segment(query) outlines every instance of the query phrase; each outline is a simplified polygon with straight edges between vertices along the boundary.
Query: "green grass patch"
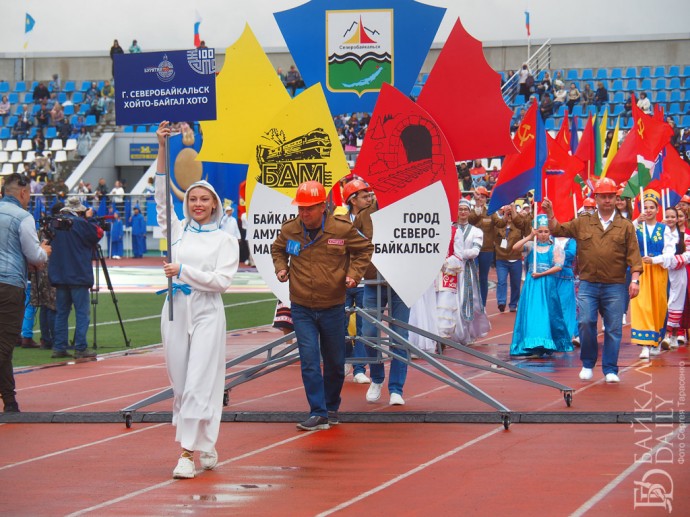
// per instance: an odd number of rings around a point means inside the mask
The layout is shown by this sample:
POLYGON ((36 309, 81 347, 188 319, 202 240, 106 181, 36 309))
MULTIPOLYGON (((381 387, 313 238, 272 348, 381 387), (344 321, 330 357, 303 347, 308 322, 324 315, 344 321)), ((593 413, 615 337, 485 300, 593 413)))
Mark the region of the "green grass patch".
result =
MULTIPOLYGON (((149 293, 127 294, 116 293, 117 303, 131 349, 161 343, 160 320, 164 297, 149 293)), ((271 293, 225 293, 223 297, 227 326, 227 330, 246 328, 269 324, 273 321, 276 299, 271 293)), ((96 306, 96 338, 98 353, 107 353, 127 349, 111 294, 107 290, 99 294, 96 306)), ((50 358, 52 351, 36 349, 23 349, 19 347, 14 350, 13 366, 17 367, 47 364, 64 360, 50 358)), ((92 305, 91 322, 87 336, 89 347, 93 346, 94 330, 93 309, 92 305)), ((34 339, 37 343, 40 338, 37 312, 34 339)), ((74 311, 70 316, 70 339, 73 332, 74 322, 74 311)))

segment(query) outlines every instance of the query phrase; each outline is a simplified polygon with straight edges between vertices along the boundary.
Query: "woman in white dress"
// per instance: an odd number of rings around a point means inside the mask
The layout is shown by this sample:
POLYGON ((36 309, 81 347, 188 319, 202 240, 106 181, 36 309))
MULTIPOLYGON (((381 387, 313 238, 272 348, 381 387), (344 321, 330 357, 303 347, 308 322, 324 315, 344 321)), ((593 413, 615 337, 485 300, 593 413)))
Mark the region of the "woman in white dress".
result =
MULTIPOLYGON (((161 319, 161 330, 167 369, 174 393, 172 424, 176 429, 176 439, 182 447, 181 455, 173 472, 173 478, 193 478, 195 474, 194 451, 200 451, 200 463, 205 470, 214 468, 218 460, 215 445, 219 434, 225 374, 226 323, 223 303, 221 295, 230 285, 238 266, 239 249, 237 240, 219 228, 223 206, 213 187, 205 181, 198 181, 189 187, 184 196, 184 219, 179 221, 173 209, 171 224, 171 257, 163 268, 166 276, 173 279, 173 291, 172 300, 166 297, 161 319), (168 303, 173 303, 173 321, 169 320, 168 303)), ((155 191, 158 221, 162 231, 166 231, 166 213, 165 162, 167 138, 170 134, 169 122, 163 121, 157 131, 159 145, 155 191)))

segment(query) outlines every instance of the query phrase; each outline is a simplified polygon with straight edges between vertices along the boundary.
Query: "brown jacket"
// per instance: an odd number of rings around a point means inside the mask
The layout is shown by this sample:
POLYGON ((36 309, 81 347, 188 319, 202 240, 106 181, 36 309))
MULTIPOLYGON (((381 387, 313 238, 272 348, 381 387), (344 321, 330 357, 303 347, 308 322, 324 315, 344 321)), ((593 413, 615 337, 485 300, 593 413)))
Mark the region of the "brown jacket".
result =
POLYGON ((357 283, 361 279, 370 261, 374 248, 372 243, 360 235, 350 223, 328 214, 324 224, 324 231, 317 236, 314 244, 307 246, 308 241, 299 216, 289 220, 282 225, 281 231, 271 248, 275 271, 288 270, 290 277, 289 289, 291 302, 314 309, 325 309, 345 302, 346 288, 345 284, 346 276, 352 277, 357 283), (301 249, 298 256, 289 255, 286 250, 289 239, 301 243, 301 249))
POLYGON ((529 231, 529 226, 530 220, 518 214, 512 219, 507 239, 507 247, 501 247, 501 243, 506 237, 506 218, 500 218, 494 213, 495 220, 494 224, 495 232, 495 256, 496 260, 522 260, 522 250, 513 251, 513 247, 517 242, 523 238, 525 226, 529 231))
MULTIPOLYGON (((371 206, 359 212, 354 220, 353 225, 357 231, 361 232, 370 242, 373 237, 373 223, 371 217, 372 213, 378 210, 377 202, 373 202, 371 206)), ((365 272, 364 277, 366 280, 376 279, 377 275, 377 270, 371 261, 365 272)))
POLYGON ((580 279, 590 282, 611 284, 616 283, 626 283, 626 270, 629 265, 632 272, 642 273, 643 269, 642 262, 635 230, 631 222, 616 213, 613 219, 605 233, 597 213, 582 215, 567 223, 558 223, 552 232, 553 236, 575 237, 577 244, 577 260, 579 269, 580 279))
POLYGON ((482 230, 484 236, 481 252, 494 252, 495 228, 494 229, 495 217, 487 215, 487 207, 483 206, 481 215, 477 214, 476 209, 471 209, 468 223, 482 230))

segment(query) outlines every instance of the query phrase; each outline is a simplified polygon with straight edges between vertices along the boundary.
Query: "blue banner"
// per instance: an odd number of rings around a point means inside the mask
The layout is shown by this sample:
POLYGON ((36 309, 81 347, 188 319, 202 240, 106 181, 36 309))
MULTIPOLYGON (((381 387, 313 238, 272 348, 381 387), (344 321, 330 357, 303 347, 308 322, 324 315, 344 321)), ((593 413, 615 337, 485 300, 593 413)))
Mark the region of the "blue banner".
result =
POLYGON ((199 48, 191 50, 114 55, 116 121, 118 125, 157 123, 163 120, 184 121, 216 120, 216 104, 215 81, 216 74, 214 49, 206 48, 199 48))

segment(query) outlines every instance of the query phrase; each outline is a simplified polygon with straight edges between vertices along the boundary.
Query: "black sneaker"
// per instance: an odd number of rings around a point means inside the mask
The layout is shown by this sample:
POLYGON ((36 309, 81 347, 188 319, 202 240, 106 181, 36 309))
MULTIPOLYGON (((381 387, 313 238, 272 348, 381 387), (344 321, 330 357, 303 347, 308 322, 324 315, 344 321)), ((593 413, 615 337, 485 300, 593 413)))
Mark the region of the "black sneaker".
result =
POLYGON ((298 430, 312 431, 319 430, 326 430, 330 428, 329 422, 328 418, 320 416, 311 416, 305 421, 300 423, 296 426, 298 430))
POLYGON ((337 411, 328 411, 328 424, 331 425, 337 425, 340 423, 337 411))
POLYGON ((80 350, 76 350, 75 353, 75 358, 77 359, 90 358, 96 358, 97 354, 96 352, 92 350, 87 348, 88 349, 80 350))
POLYGON ((51 358, 70 358, 73 356, 70 354, 65 350, 54 350, 51 356, 51 358))
POLYGON ((4 407, 4 411, 5 413, 9 413, 20 412, 20 410, 17 402, 15 401, 16 402, 5 403, 4 407))
POLYGON ((498 309, 500 312, 504 312, 506 307, 506 305, 504 304, 500 304, 498 305, 498 309))

